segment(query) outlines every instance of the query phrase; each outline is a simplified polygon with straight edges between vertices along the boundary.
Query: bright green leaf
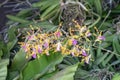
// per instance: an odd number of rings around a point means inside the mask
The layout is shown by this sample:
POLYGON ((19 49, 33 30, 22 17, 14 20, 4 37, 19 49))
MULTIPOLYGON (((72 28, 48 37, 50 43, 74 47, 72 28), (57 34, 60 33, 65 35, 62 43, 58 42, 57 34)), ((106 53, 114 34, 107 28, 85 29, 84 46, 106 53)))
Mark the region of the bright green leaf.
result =
POLYGON ((61 71, 57 73, 52 77, 49 79, 47 80, 74 80, 74 78, 75 72, 78 66, 78 64, 77 64, 70 66, 61 71))
POLYGON ((35 59, 35 60, 29 62, 25 68, 23 70, 21 74, 22 74, 22 75, 21 79, 24 80, 37 79, 46 73, 51 69, 57 64, 61 62, 63 58, 63 56, 59 53, 52 53, 48 56, 44 55, 40 56, 40 58, 39 59, 35 59))

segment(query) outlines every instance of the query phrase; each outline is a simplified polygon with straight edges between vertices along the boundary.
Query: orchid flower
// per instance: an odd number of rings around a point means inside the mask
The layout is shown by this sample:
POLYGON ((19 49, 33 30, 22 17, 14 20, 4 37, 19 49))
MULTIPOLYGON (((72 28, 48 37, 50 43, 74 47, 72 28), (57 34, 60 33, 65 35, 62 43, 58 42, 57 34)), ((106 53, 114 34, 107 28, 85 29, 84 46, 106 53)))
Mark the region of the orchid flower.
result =
POLYGON ((70 51, 73 57, 74 55, 75 57, 75 51, 76 51, 75 47, 70 51))
POLYGON ((33 50, 32 57, 35 58, 36 58, 36 49, 34 47, 33 50))
POLYGON ((86 51, 83 49, 82 50, 82 55, 86 57, 87 55, 86 51))
POLYGON ((56 51, 60 51, 61 50, 61 46, 62 46, 60 42, 58 42, 57 45, 56 51))
POLYGON ((32 36, 28 36, 28 40, 35 40, 35 39, 34 35, 30 35, 32 36))
POLYGON ((36 53, 32 54, 32 56, 35 60, 36 57, 36 54, 34 54, 36 53))
POLYGON ((80 49, 79 51, 78 46, 74 46, 72 50, 69 52, 73 55, 71 56, 78 56, 80 53, 80 49))
POLYGON ((22 47, 26 53, 28 50, 28 46, 30 46, 26 43, 21 45, 23 46, 22 47))
POLYGON ((41 49, 40 45, 38 45, 38 53, 42 53, 42 47, 41 49))
POLYGON ((49 46, 49 45, 48 41, 44 41, 46 42, 42 45, 46 48, 50 47, 49 46))
POLYGON ((85 34, 86 37, 90 37, 92 35, 89 30, 85 33, 85 34))
POLYGON ((58 39, 62 34, 59 29, 55 32, 55 35, 58 39))
POLYGON ((91 57, 91 53, 89 56, 85 57, 85 61, 88 65, 91 57))
POLYGON ((101 40, 105 40, 105 37, 103 36, 98 36, 98 38, 96 39, 101 40))
POLYGON ((72 39, 72 45, 75 45, 73 46, 77 45, 77 40, 76 39, 72 39))

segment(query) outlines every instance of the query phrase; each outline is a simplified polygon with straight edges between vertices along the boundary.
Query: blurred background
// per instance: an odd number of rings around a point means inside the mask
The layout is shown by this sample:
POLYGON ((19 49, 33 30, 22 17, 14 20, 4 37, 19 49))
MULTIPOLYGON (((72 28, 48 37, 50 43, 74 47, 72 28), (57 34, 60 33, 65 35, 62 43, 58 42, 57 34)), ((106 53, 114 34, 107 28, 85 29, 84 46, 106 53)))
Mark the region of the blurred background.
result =
POLYGON ((6 21, 7 23, 7 19, 6 15, 9 14, 13 14, 13 15, 22 10, 28 8, 30 8, 32 3, 34 3, 39 1, 41 0, 0 0, 0 33, 4 32, 6 30, 7 26, 5 26, 6 21))

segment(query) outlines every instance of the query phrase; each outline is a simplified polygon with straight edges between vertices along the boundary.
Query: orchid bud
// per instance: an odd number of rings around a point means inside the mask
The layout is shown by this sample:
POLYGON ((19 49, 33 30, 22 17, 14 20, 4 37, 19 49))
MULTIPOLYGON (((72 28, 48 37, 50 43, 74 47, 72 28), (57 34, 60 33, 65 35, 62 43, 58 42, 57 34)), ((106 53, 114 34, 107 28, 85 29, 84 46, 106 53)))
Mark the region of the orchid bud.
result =
POLYGON ((105 40, 105 37, 103 36, 98 36, 98 40, 105 40))

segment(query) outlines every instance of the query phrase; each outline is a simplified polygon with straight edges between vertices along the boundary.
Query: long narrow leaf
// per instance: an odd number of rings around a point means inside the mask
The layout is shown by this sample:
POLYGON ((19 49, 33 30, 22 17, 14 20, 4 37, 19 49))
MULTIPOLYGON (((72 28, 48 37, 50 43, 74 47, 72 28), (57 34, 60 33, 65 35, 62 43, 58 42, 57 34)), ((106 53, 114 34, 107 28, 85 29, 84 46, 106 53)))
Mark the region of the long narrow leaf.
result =
POLYGON ((21 23, 28 23, 29 21, 21 18, 19 17, 14 16, 10 15, 7 15, 7 19, 8 18, 13 21, 21 23))
POLYGON ((106 53, 101 56, 96 60, 96 64, 98 65, 103 61, 104 61, 106 57, 107 57, 109 53, 108 52, 106 53))

